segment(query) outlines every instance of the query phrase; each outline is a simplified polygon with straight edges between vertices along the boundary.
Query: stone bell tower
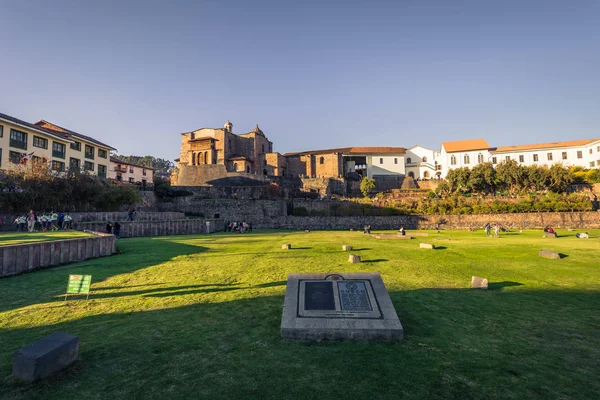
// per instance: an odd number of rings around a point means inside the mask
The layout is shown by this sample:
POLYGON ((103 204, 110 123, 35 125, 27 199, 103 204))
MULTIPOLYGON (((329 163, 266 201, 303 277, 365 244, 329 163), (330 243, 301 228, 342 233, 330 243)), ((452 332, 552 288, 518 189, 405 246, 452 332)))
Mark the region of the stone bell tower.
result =
POLYGON ((230 121, 228 121, 224 124, 224 128, 226 132, 232 133, 232 129, 233 125, 230 121))

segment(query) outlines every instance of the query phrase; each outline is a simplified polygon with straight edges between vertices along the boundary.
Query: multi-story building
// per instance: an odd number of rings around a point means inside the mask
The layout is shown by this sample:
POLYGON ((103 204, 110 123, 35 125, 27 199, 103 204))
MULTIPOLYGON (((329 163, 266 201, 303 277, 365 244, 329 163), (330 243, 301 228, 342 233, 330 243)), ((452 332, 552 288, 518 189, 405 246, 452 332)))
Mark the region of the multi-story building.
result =
POLYGON ((62 172, 71 169, 85 170, 103 177, 107 177, 109 153, 113 148, 92 138, 63 128, 43 120, 34 124, 0 113, 0 168, 7 169, 17 166, 27 160, 49 162, 52 169, 58 172, 62 172))
POLYGON ((439 151, 432 150, 419 145, 417 145, 407 149, 405 161, 407 177, 420 180, 435 179, 439 179, 442 173, 441 169, 442 167, 440 163, 441 155, 439 151))
POLYGON ((485 162, 490 162, 495 165, 508 160, 515 160, 518 164, 527 166, 536 165, 543 165, 550 166, 557 163, 566 167, 579 166, 585 168, 600 168, 600 138, 595 139, 579 140, 561 142, 508 146, 492 147, 483 139, 467 140, 442 143, 441 157, 442 169, 441 177, 445 177, 450 169, 466 167, 471 168, 476 165, 485 162))
POLYGON ((114 156, 110 156, 110 165, 108 177, 120 182, 127 182, 133 184, 139 184, 143 186, 149 186, 153 184, 154 168, 135 164, 124 161, 114 156))

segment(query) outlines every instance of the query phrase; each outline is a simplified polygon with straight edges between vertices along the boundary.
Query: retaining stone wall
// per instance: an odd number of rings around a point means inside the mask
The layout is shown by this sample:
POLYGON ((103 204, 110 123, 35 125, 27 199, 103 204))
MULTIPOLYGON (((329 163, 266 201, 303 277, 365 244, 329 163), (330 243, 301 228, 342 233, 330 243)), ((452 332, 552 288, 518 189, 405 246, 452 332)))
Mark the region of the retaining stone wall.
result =
POLYGON ((0 246, 0 277, 13 275, 37 269, 55 266, 72 262, 82 261, 103 256, 108 256, 116 253, 116 238, 112 235, 95 232, 89 232, 95 235, 91 237, 53 241, 29 243, 14 245, 0 246))
MULTIPOLYGON (((120 238, 159 236, 198 234, 207 233, 206 222, 210 222, 209 233, 223 230, 225 223, 221 220, 209 219, 186 219, 182 220, 162 221, 146 221, 120 222, 121 227, 120 238)), ((101 232, 106 230, 106 223, 94 222, 86 222, 77 224, 78 230, 91 230, 101 232)))
POLYGON ((380 216, 370 217, 366 216, 352 217, 296 217, 292 216, 265 218, 254 223, 257 228, 332 230, 337 229, 362 229, 364 225, 369 224, 375 229, 398 229, 401 224, 408 229, 434 229, 436 222, 443 219, 442 229, 455 229, 482 228, 487 222, 498 223, 506 227, 516 229, 536 229, 551 225, 556 229, 577 228, 600 228, 600 212, 578 212, 572 213, 566 212, 564 213, 534 213, 512 214, 464 215, 432 215, 380 216))

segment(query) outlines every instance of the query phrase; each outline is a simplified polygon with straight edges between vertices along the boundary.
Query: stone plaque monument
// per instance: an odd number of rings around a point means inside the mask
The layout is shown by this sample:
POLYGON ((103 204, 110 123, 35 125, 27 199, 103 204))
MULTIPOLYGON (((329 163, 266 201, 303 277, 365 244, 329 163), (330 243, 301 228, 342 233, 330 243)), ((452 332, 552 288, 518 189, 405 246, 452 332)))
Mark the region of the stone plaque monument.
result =
POLYGON ((289 274, 288 279, 281 326, 281 336, 285 339, 329 340, 353 339, 360 340, 382 339, 399 341, 403 339, 403 329, 383 282, 379 273, 344 273, 342 274, 289 274))

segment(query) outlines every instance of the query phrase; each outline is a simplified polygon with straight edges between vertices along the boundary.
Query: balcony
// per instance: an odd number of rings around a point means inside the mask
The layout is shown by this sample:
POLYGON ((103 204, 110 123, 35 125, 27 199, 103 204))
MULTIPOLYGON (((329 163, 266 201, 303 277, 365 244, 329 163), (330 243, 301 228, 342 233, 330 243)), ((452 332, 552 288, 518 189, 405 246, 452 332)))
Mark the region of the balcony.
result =
POLYGON ((119 166, 115 166, 114 169, 115 172, 126 173, 127 173, 127 168, 125 167, 119 166))

